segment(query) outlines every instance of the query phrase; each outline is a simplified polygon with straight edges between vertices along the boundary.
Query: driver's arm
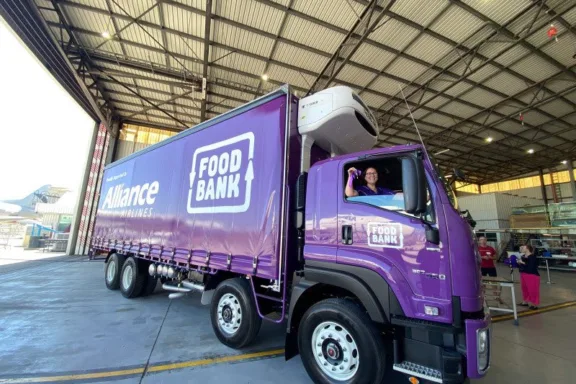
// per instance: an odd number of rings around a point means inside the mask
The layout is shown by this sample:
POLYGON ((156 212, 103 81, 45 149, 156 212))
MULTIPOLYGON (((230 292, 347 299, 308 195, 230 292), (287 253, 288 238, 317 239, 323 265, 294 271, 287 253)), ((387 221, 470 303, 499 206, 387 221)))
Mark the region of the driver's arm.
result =
POLYGON ((353 179, 354 179, 353 175, 356 170, 353 166, 348 171, 348 176, 347 183, 345 189, 345 193, 346 197, 354 197, 359 195, 357 191, 353 188, 353 179))

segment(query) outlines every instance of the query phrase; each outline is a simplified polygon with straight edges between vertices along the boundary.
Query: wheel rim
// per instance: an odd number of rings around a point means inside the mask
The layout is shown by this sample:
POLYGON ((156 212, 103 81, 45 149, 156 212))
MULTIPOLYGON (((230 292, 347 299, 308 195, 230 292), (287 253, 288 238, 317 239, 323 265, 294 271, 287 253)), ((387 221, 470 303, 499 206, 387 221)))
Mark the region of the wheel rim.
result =
POLYGON ((322 371, 333 380, 340 381, 345 381, 351 379, 358 372, 359 362, 359 350, 355 341, 350 332, 341 325, 330 321, 319 324, 315 329, 312 335, 312 349, 316 362, 322 371))
POLYGON ((220 330, 226 334, 231 335, 235 334, 241 326, 242 318, 242 310, 238 298, 232 294, 228 293, 223 295, 218 304, 218 322, 220 330))
POLYGON ((124 290, 128 290, 132 282, 133 276, 133 267, 129 264, 124 271, 123 275, 122 276, 122 283, 124 290))
POLYGON ((116 272, 116 263, 114 259, 113 259, 109 261, 106 272, 106 278, 109 283, 111 283, 113 280, 115 276, 116 272))

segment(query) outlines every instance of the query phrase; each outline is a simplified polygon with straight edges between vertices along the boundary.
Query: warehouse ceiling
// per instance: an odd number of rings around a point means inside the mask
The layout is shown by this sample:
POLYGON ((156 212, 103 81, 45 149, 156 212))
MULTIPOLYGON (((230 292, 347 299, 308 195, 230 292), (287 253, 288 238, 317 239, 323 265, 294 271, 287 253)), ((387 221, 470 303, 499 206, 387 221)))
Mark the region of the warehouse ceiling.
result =
MULTIPOLYGON (((140 0, 21 0, 51 33, 61 55, 67 59, 83 89, 91 94, 96 103, 82 102, 91 114, 154 127, 182 130, 227 111, 287 83, 301 96, 338 84, 353 87, 372 109, 380 124, 380 147, 418 141, 407 103, 430 151, 445 168, 461 167, 473 181, 480 184, 524 174, 537 169, 558 167, 562 161, 573 158, 576 151, 576 0, 462 0, 323 0, 140 0)), ((10 25, 21 24, 17 15, 10 25)), ((0 10, 5 17, 12 10, 0 10)), ((24 26, 17 33, 29 33, 24 26)))

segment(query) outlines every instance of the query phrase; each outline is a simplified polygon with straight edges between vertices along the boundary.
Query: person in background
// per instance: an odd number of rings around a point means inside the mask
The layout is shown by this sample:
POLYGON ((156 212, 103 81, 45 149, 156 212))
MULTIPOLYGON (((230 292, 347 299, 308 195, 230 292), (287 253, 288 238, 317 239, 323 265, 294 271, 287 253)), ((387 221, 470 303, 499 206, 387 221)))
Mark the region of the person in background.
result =
POLYGON ((521 286, 523 298, 523 302, 518 305, 529 306, 529 308, 533 310, 538 309, 540 302, 540 277, 538 269, 538 261, 533 249, 532 245, 525 245, 521 250, 523 253, 519 259, 517 260, 519 265, 521 280, 521 286))
POLYGON ((362 196, 381 195, 394 195, 394 192, 386 188, 376 186, 378 179, 378 173, 376 169, 372 167, 367 168, 365 171, 364 178, 366 182, 366 186, 359 186, 358 189, 354 189, 353 184, 354 178, 357 173, 357 168, 351 167, 348 171, 348 178, 345 190, 346 197, 362 196))
POLYGON ((482 259, 481 266, 481 272, 483 276, 497 277, 497 271, 495 266, 495 262, 497 255, 495 249, 487 244, 487 238, 484 236, 480 236, 478 249, 482 259))

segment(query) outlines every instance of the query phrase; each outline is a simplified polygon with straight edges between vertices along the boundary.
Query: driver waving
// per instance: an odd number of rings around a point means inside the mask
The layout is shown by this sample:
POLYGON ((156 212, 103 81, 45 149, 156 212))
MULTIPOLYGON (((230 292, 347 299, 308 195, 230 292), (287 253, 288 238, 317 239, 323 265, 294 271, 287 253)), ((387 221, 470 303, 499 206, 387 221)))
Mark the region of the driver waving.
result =
POLYGON ((376 169, 372 167, 367 168, 365 171, 365 176, 364 178, 366 182, 366 186, 360 186, 355 190, 353 186, 353 181, 358 169, 351 167, 348 171, 348 179, 345 191, 347 197, 361 196, 382 195, 394 195, 393 191, 389 189, 377 186, 376 185, 378 178, 378 173, 376 169))

